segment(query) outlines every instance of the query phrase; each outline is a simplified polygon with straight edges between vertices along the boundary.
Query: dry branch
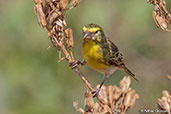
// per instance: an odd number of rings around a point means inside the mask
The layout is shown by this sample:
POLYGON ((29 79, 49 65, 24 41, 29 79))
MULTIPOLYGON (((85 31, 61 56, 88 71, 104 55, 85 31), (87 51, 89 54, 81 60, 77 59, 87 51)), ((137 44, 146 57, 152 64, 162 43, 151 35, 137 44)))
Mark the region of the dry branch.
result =
POLYGON ((88 89, 85 93, 85 107, 84 109, 80 108, 78 108, 78 103, 77 101, 73 103, 73 104, 77 111, 83 114, 125 114, 129 108, 133 106, 135 102, 135 100, 139 98, 139 95, 135 93, 135 90, 134 90, 129 87, 131 82, 130 78, 128 77, 124 77, 120 82, 120 87, 110 85, 106 87, 107 86, 102 86, 101 91, 99 93, 101 97, 102 95, 103 100, 104 100, 106 105, 101 104, 97 102, 95 102, 90 91, 88 89))
POLYGON ((148 3, 149 1, 149 3, 154 5, 154 9, 152 13, 153 13, 153 17, 158 27, 164 31, 171 32, 170 28, 169 30, 168 28, 168 25, 171 24, 171 14, 167 11, 166 7, 166 3, 165 0, 147 0, 148 3))

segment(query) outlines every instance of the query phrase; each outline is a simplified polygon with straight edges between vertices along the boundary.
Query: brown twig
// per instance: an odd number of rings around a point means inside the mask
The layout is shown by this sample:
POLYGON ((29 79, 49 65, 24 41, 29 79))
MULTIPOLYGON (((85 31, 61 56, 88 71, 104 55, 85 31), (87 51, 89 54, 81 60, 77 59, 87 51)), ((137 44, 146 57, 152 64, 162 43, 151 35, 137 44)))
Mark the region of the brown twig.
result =
POLYGON ((168 25, 171 24, 171 14, 167 11, 166 6, 166 4, 165 0, 147 0, 149 3, 154 5, 154 9, 152 13, 153 13, 153 17, 158 27, 164 31, 171 32, 170 28, 169 30, 168 28, 168 25))

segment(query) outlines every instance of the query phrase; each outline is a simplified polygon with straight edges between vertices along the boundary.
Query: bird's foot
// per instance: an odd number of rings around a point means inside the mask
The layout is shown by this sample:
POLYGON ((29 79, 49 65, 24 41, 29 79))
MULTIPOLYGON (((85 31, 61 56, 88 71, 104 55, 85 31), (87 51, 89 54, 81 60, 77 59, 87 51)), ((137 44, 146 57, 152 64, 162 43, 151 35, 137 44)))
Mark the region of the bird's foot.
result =
POLYGON ((70 65, 69 66, 73 69, 77 67, 79 65, 85 65, 86 63, 84 59, 81 61, 75 60, 74 62, 70 63, 70 65))
POLYGON ((74 62, 70 63, 70 65, 69 66, 73 69, 77 67, 80 63, 80 61, 75 60, 74 62))
POLYGON ((97 96, 100 91, 100 88, 98 88, 96 89, 91 92, 93 97, 93 98, 97 96))

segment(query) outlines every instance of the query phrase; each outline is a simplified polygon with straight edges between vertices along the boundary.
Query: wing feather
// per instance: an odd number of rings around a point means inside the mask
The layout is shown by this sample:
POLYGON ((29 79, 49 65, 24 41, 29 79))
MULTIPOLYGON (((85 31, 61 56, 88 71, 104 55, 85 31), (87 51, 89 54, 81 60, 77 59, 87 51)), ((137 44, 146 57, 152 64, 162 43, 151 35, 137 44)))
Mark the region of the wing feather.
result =
POLYGON ((119 50, 117 46, 109 39, 107 37, 105 47, 102 48, 104 49, 103 52, 106 63, 105 64, 117 66, 119 67, 124 65, 123 55, 122 54, 119 50))

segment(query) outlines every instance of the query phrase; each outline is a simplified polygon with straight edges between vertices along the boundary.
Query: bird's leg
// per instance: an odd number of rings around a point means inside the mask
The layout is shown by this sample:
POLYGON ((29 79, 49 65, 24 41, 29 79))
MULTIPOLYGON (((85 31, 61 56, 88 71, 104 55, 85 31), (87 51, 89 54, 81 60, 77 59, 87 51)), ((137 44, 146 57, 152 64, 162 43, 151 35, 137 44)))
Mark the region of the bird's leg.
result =
POLYGON ((71 63, 70 65, 73 70, 75 68, 79 65, 85 65, 86 63, 85 59, 81 60, 83 61, 77 61, 77 60, 71 63))
POLYGON ((104 83, 108 78, 108 75, 104 75, 101 82, 99 87, 91 92, 93 96, 93 97, 97 96, 97 95, 99 92, 101 88, 104 83))

